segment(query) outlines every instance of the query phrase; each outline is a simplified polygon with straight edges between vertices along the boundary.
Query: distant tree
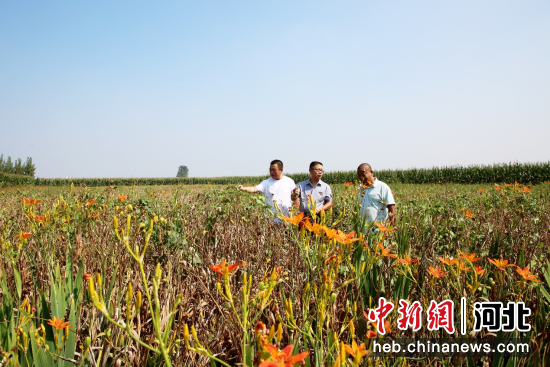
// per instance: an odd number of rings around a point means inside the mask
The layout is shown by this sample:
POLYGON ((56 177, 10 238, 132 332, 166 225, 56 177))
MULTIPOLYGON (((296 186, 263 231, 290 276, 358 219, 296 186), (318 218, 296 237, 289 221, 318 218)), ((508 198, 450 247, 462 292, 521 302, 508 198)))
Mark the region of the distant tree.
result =
POLYGON ((15 160, 14 163, 13 173, 18 175, 22 174, 22 162, 20 158, 19 158, 15 160))
POLYGON ((11 156, 8 156, 8 157, 4 164, 4 172, 7 173, 13 173, 13 164, 11 158, 11 156))
POLYGON ((176 177, 188 177, 188 171, 189 171, 187 166, 180 166, 177 173, 176 177))
POLYGON ((24 165, 23 166, 23 172, 22 174, 34 177, 36 168, 35 169, 35 165, 32 163, 32 159, 31 157, 27 157, 27 159, 24 165))
POLYGON ((3 154, 1 154, 0 157, 0 172, 4 172, 4 161, 3 154))

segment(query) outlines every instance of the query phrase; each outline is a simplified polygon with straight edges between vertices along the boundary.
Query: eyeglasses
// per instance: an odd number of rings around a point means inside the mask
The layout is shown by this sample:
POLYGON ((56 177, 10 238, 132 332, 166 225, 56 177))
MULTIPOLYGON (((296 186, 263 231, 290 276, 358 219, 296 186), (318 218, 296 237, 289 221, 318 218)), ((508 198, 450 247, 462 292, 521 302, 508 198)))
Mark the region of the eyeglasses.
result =
POLYGON ((322 169, 312 169, 317 172, 323 173, 325 171, 322 169))

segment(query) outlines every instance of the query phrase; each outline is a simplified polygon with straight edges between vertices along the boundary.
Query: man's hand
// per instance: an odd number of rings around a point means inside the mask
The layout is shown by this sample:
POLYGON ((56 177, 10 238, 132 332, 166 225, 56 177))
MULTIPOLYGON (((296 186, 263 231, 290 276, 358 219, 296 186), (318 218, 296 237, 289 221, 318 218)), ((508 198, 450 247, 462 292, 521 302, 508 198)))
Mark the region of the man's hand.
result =
POLYGON ((238 185, 237 188, 242 191, 243 190, 243 186, 242 185, 238 185))
POLYGON ((292 191, 291 196, 291 200, 294 202, 297 198, 298 200, 299 192, 299 188, 297 187, 292 191))
POLYGON ((396 206, 394 205, 390 205, 386 208, 388 208, 388 217, 391 225, 394 226, 395 226, 396 212, 396 206))

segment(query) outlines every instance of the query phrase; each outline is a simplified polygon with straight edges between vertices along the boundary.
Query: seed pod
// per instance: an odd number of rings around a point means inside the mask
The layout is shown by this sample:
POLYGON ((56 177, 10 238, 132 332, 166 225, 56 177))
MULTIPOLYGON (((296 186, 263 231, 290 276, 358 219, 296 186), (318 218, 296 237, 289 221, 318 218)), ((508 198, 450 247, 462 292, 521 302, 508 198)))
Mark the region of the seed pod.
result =
POLYGON ((184 324, 184 332, 183 330, 184 337, 184 341, 187 347, 189 347, 189 341, 190 337, 188 325, 186 324, 184 324))
POLYGON ((101 289, 102 287, 102 281, 101 274, 99 273, 97 273, 96 277, 96 281, 98 285, 98 289, 101 289))
POLYGON ((84 342, 84 346, 85 348, 89 348, 91 344, 91 339, 89 336, 85 338, 84 342))
POLYGON ((128 283, 128 286, 126 294, 126 304, 128 309, 133 297, 133 294, 132 283, 128 283))
POLYGON ((156 271, 155 272, 155 276, 157 280, 157 282, 159 282, 162 276, 162 269, 161 271, 160 263, 157 263, 156 271))
POLYGON ((138 313, 142 305, 142 295, 139 289, 136 295, 136 299, 135 306, 138 313))
POLYGON ((278 325, 276 337, 277 343, 281 343, 282 337, 282 333, 283 329, 282 328, 282 323, 279 323, 278 325))

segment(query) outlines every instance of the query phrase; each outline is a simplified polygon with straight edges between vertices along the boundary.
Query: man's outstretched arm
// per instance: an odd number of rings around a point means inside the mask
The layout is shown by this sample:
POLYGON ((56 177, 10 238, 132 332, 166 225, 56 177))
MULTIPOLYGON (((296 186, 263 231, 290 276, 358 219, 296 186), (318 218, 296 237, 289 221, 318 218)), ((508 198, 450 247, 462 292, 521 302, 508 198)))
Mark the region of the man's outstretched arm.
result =
POLYGON ((239 190, 244 191, 250 193, 256 193, 261 192, 255 187, 245 187, 241 185, 237 185, 239 186, 237 187, 239 190))

